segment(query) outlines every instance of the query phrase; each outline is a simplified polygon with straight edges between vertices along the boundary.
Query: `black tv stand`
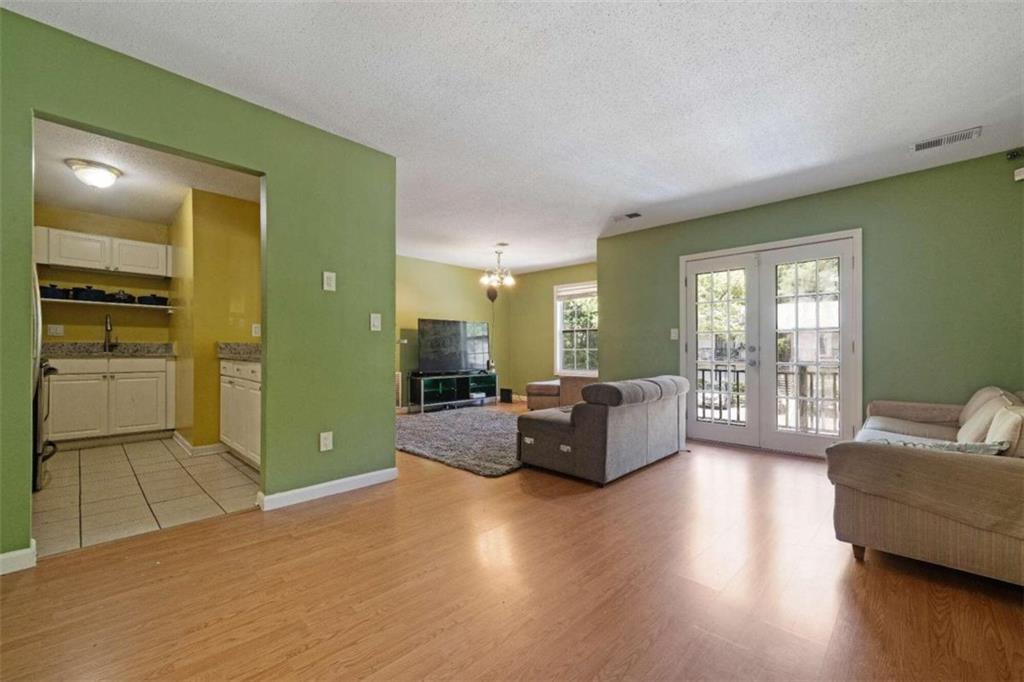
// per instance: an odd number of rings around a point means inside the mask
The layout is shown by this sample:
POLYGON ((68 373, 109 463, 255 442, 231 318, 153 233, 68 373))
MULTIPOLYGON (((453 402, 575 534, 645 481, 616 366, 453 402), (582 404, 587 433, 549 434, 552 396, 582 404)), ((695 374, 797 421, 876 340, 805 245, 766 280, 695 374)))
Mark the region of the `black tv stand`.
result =
POLYGON ((410 377, 410 412, 415 404, 421 413, 428 410, 487 404, 497 401, 497 377, 495 373, 480 370, 455 373, 431 373, 413 372, 410 377))

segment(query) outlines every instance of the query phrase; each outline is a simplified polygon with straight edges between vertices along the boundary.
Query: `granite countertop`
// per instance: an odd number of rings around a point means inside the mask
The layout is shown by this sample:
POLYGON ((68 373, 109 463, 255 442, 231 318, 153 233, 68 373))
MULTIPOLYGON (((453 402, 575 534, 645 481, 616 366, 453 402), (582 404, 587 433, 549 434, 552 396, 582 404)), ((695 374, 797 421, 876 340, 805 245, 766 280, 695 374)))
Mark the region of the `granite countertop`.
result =
POLYGON ((218 342, 217 347, 217 354, 219 359, 224 360, 259 362, 262 356, 262 346, 258 343, 234 343, 218 342))
POLYGON ((104 352, 102 342, 48 342, 42 344, 41 358, 45 359, 66 358, 175 358, 173 343, 134 343, 126 342, 120 343, 110 352, 104 352))

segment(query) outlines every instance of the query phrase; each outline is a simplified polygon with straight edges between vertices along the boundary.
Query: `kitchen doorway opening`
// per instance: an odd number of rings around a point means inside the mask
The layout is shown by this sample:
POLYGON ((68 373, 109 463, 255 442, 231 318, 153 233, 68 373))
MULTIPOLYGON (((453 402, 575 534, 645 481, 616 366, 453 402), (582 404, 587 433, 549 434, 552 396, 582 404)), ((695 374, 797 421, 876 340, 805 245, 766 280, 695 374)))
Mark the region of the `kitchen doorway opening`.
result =
POLYGON ((225 514, 255 509, 262 484, 262 454, 264 179, 261 174, 179 154, 73 124, 37 117, 34 122, 33 206, 34 418, 32 534, 41 557, 225 514))

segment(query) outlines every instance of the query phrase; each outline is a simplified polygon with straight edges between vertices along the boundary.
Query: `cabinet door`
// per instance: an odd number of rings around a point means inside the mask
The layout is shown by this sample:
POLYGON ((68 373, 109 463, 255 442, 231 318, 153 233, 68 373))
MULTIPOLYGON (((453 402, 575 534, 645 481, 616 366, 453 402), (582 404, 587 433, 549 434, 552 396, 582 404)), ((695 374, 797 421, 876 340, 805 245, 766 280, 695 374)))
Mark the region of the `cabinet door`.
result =
POLYGON ((48 240, 48 255, 50 264, 98 269, 110 269, 111 263, 111 238, 105 236, 54 229, 50 229, 48 240))
POLYGON ((47 438, 55 441, 76 438, 84 438, 106 435, 108 431, 108 381, 105 374, 89 374, 61 375, 52 375, 48 380, 48 405, 43 405, 44 427, 47 438))
POLYGON ((121 433, 163 430, 166 424, 166 373, 162 372, 112 373, 110 383, 110 433, 121 433))
POLYGON ((261 398, 260 385, 253 382, 246 382, 242 386, 243 396, 242 421, 245 426, 244 449, 257 463, 260 459, 261 443, 261 398))
POLYGON ((238 448, 235 439, 235 431, 232 418, 234 411, 233 400, 234 402, 233 380, 222 376, 220 379, 220 440, 233 448, 238 448))
POLYGON ((114 238, 112 242, 112 270, 131 273, 161 276, 167 276, 167 245, 114 238))

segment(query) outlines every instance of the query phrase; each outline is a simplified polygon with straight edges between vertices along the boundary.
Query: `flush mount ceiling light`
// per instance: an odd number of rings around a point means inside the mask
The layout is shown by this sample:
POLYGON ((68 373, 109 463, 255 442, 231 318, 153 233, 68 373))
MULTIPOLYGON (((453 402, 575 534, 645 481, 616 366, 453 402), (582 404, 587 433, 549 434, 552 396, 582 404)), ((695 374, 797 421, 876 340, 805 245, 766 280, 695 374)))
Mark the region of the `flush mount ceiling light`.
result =
POLYGON ((120 169, 97 162, 79 159, 66 159, 65 163, 75 174, 78 180, 85 184, 93 187, 102 188, 110 187, 123 173, 120 169))
POLYGON ((480 279, 480 282, 490 287, 511 286, 515 285, 515 280, 509 269, 501 265, 502 248, 508 246, 508 243, 498 243, 495 251, 497 263, 496 268, 487 269, 480 279))

